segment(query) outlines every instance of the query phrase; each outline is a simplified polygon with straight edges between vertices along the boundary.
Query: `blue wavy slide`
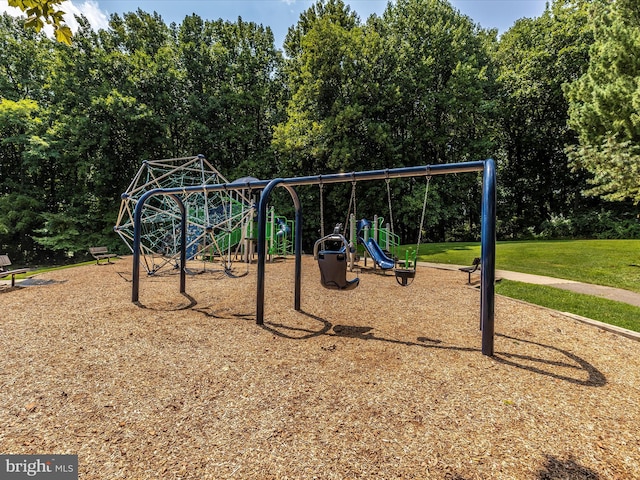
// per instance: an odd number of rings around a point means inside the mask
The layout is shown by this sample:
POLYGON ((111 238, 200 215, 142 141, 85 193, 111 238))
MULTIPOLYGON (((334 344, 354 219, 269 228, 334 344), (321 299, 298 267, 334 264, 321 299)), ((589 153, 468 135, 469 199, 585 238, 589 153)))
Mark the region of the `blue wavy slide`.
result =
POLYGON ((373 238, 369 238, 366 242, 360 239, 362 243, 371 257, 381 269, 385 270, 394 268, 395 264, 394 260, 388 257, 383 251, 377 242, 373 238))

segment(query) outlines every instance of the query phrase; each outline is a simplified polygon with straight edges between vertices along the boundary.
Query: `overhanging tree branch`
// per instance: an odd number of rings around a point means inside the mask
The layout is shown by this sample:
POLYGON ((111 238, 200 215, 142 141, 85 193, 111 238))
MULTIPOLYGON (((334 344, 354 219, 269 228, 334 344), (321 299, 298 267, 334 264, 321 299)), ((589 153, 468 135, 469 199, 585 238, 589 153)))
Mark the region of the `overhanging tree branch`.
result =
POLYGON ((34 28, 37 33, 44 27, 45 23, 53 27, 55 36, 57 41, 70 45, 72 38, 72 33, 70 29, 64 22, 64 16, 65 12, 58 8, 59 5, 65 2, 65 0, 8 0, 8 5, 19 9, 26 13, 27 17, 25 24, 25 28, 34 28))

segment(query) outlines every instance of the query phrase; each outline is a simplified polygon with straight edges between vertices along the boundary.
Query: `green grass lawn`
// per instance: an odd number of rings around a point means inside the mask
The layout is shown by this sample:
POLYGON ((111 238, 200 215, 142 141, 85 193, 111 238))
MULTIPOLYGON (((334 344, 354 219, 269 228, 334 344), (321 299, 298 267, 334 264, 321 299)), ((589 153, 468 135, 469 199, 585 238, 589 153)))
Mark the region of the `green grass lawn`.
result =
MULTIPOLYGON (((496 269, 548 276, 626 289, 640 293, 640 265, 640 250, 640 240, 572 240, 568 241, 534 241, 498 242, 496 248, 496 269)), ((496 285, 496 293, 557 310, 571 313, 636 331, 640 331, 640 308, 609 300, 550 287, 503 280, 496 285)), ((433 243, 420 246, 419 261, 460 265, 470 265, 474 257, 480 257, 480 243, 433 243)))
POLYGON ((496 284, 496 293, 506 296, 549 308, 562 312, 568 312, 592 319, 638 332, 640 332, 640 308, 627 304, 589 295, 577 293, 548 286, 540 285, 534 285, 506 280, 502 280, 496 284))
MULTIPOLYGON (((496 248, 496 268, 506 270, 554 277, 626 289, 640 293, 640 266, 632 266, 640 264, 640 240, 570 240, 568 241, 532 241, 498 242, 496 248)), ((420 245, 419 261, 464 265, 470 265, 474 257, 480 257, 480 243, 434 243, 420 245)))
MULTIPOLYGON (((35 268, 26 273, 16 275, 16 279, 23 279, 28 278, 34 275, 63 269, 71 268, 84 265, 95 264, 95 260, 91 260, 89 261, 66 265, 46 267, 39 268, 35 268)), ((113 261, 115 259, 110 259, 113 261)))

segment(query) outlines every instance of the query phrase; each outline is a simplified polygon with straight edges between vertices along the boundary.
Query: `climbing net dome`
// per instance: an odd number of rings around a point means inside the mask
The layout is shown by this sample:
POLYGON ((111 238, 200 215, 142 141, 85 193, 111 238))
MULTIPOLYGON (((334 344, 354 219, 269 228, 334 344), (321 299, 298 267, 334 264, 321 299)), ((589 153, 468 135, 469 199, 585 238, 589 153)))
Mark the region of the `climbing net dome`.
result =
MULTIPOLYGON (((185 191, 180 195, 187 213, 187 259, 205 255, 222 257, 235 245, 240 243, 253 217, 254 208, 248 193, 242 190, 207 192, 200 191, 190 192, 185 191)), ((134 210, 139 199, 148 191, 159 188, 179 188, 204 185, 227 184, 227 179, 202 156, 145 161, 123 194, 115 230, 133 253, 134 233, 134 210)), ((140 246, 141 261, 148 274, 154 274, 167 265, 176 266, 180 255, 181 214, 177 203, 169 196, 159 195, 148 199, 142 212, 140 246)))

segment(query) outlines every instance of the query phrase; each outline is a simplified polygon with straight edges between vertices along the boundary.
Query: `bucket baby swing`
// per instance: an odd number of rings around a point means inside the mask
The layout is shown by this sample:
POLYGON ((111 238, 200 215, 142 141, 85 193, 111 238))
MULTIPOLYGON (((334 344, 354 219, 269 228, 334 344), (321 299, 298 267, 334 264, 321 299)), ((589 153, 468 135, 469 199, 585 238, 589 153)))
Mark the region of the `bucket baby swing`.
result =
MULTIPOLYGON (((320 204, 321 238, 314 243, 314 259, 318 261, 318 265, 321 273, 321 283, 326 289, 349 290, 356 288, 359 284, 359 277, 348 281, 346 277, 347 267, 348 256, 355 253, 355 246, 347 240, 343 232, 341 233, 342 224, 337 224, 332 234, 324 235, 323 184, 320 180, 320 204), (331 248, 324 248, 328 244, 331 248)), ((388 268, 393 268, 396 281, 400 286, 408 286, 413 282, 416 273, 417 257, 421 241, 428 196, 429 186, 431 177, 427 175, 427 180, 417 242, 414 257, 410 260, 408 250, 404 262, 400 262, 401 266, 396 263, 397 259, 389 259, 386 255, 383 260, 389 260, 388 268)), ((388 177, 386 181, 389 207, 391 232, 393 235, 393 218, 390 186, 388 177)), ((354 215, 356 210, 355 189, 355 179, 352 183, 352 192, 348 210, 350 212, 353 205, 354 215)), ((364 244, 364 240, 358 235, 358 242, 364 244)), ((372 244, 379 249, 379 245, 370 239, 372 244)), ((363 224, 368 221, 363 219, 359 222, 363 224)), ((364 245, 371 252, 371 246, 364 245)))
MULTIPOLYGON (((317 260, 321 275, 321 284, 328 289, 348 291, 356 288, 359 284, 359 277, 347 281, 346 275, 347 269, 347 258, 349 253, 353 253, 355 249, 349 242, 341 232, 342 224, 337 224, 334 229, 333 233, 325 236, 324 226, 323 184, 320 177, 319 188, 320 186, 320 206, 321 238, 316 241, 314 245, 314 259, 317 260)), ((355 190, 355 181, 353 181, 353 187, 355 190)), ((354 194, 351 199, 354 200, 354 194)))

